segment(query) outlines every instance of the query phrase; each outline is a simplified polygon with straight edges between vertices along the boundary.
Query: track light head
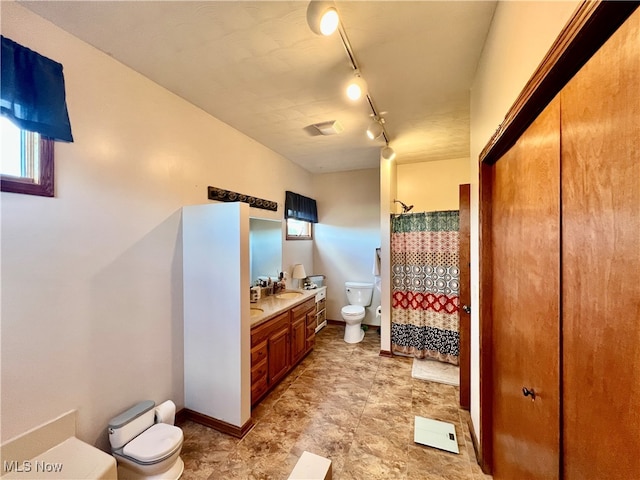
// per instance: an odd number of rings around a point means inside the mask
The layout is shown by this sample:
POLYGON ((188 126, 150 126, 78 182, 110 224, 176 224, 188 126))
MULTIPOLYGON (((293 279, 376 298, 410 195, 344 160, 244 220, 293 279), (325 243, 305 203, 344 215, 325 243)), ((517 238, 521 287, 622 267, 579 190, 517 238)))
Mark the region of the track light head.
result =
POLYGON ((381 155, 384 160, 388 160, 391 161, 395 159, 396 155, 396 154, 393 148, 388 145, 387 145, 381 149, 381 155))
POLYGON ((349 99, 353 101, 356 101, 367 94, 367 83, 362 77, 358 69, 356 69, 353 77, 348 83, 346 89, 346 94, 349 99))
POLYGON ((339 18, 338 13, 333 2, 329 1, 313 0, 309 4, 307 10, 307 21, 310 28, 315 34, 328 36, 334 33, 338 27, 339 23, 339 18))
POLYGON ((378 119, 374 118, 366 130, 366 134, 369 139, 374 140, 382 135, 384 131, 383 126, 384 121, 382 118, 378 119))

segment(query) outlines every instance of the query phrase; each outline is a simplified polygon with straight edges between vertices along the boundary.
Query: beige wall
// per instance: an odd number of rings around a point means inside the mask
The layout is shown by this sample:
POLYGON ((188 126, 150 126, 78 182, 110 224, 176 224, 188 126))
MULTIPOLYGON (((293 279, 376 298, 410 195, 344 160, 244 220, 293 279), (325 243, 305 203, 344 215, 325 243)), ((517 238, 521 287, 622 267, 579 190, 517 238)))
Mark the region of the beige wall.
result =
MULTIPOLYGON (((327 319, 342 321, 341 308, 348 304, 344 287, 344 281, 374 282, 373 267, 375 249, 381 246, 380 239, 380 173, 378 168, 325 174, 314 176, 313 182, 318 204, 319 223, 315 227, 314 273, 327 275, 327 319)), ((380 304, 380 293, 375 288, 372 305, 366 309, 365 324, 378 325, 380 319, 376 319, 375 310, 380 304)))
MULTIPOLYGON (((2 34, 63 64, 69 111, 76 143, 56 143, 56 198, 47 198, 1 193, 2 261, 1 426, 2 442, 70 409, 78 409, 78 437, 106 449, 108 444, 105 428, 109 419, 138 401, 172 399, 180 406, 184 404, 183 377, 182 277, 179 209, 184 205, 205 203, 208 184, 280 202, 277 214, 251 208, 251 215, 281 219, 285 190, 291 189, 313 197, 311 174, 13 2, 1 2, 2 34)), ((309 244, 283 249, 285 267, 301 258, 312 263, 312 248, 309 244)))
POLYGON ((471 94, 471 144, 470 161, 472 184, 471 193, 471 274, 472 298, 471 335, 472 339, 471 402, 471 414, 476 434, 480 436, 479 365, 479 335, 478 312, 479 297, 478 284, 479 273, 478 262, 478 159, 480 153, 535 70, 580 2, 574 0, 567 2, 515 2, 511 1, 499 2, 477 71, 471 94))
MULTIPOLYGON (((470 164, 468 158, 449 160, 404 164, 398 164, 397 169, 397 199, 408 205, 415 205, 411 212, 454 210, 459 209, 459 185, 470 183, 470 164)), ((395 212, 400 213, 402 210, 399 204, 395 204, 395 212)))

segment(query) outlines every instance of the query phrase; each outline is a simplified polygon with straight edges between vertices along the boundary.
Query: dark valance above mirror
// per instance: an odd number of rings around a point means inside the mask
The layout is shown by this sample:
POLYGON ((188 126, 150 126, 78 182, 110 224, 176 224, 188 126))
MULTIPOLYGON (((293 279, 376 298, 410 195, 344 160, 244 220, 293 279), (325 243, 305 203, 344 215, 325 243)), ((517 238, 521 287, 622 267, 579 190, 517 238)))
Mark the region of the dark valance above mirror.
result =
POLYGON ((284 214, 285 218, 289 218, 314 223, 318 223, 317 205, 315 200, 310 198, 290 191, 286 191, 285 206, 285 210, 284 214))

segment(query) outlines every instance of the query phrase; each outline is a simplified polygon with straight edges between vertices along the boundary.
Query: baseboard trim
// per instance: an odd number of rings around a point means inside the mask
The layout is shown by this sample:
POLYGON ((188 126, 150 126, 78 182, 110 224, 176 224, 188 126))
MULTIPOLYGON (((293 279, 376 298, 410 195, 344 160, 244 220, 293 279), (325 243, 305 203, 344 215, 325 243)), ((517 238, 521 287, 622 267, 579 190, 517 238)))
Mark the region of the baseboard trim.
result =
POLYGON ((186 419, 214 429, 221 432, 238 438, 242 438, 250 431, 254 424, 252 417, 241 427, 236 426, 195 411, 186 408, 183 409, 186 419))
POLYGON ((379 355, 380 356, 384 357, 388 357, 390 358, 394 356, 392 352, 387 350, 380 350, 379 355))
POLYGON ((336 325, 345 325, 345 322, 343 321, 334 320, 330 319, 327 319, 327 324, 336 325))
POLYGON ((188 420, 188 417, 185 409, 183 408, 182 408, 176 412, 175 417, 175 423, 178 425, 183 423, 188 420))
POLYGON ((483 459, 476 433, 475 432, 472 420, 469 418, 467 422, 473 447, 474 449, 477 461, 481 468, 484 473, 490 475, 491 473, 490 469, 487 463, 483 459))

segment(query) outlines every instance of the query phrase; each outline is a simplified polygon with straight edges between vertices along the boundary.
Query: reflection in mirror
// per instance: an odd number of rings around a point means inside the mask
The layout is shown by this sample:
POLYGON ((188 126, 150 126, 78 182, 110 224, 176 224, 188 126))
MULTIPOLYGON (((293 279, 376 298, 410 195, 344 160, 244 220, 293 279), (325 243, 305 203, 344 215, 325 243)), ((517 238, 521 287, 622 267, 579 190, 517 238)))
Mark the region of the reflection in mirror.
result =
POLYGON ((250 274, 251 284, 254 285, 258 277, 271 277, 275 280, 282 270, 282 221, 256 218, 250 218, 250 236, 249 240, 250 252, 250 274))

